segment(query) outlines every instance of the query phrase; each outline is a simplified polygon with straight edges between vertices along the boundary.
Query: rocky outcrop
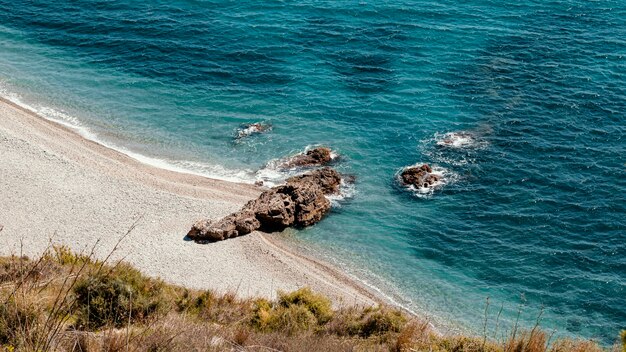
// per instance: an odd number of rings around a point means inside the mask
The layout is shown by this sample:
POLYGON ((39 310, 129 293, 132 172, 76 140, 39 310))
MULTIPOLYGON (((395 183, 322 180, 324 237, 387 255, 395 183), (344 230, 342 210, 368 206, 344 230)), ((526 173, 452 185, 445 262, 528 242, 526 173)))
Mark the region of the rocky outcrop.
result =
POLYGON ((289 178, 285 185, 278 186, 264 192, 256 199, 249 202, 239 211, 229 215, 218 221, 202 220, 193 225, 187 236, 191 239, 198 241, 218 241, 247 234, 258 229, 267 232, 280 231, 288 227, 303 227, 310 226, 320 221, 330 210, 331 206, 330 202, 325 196, 339 192, 341 177, 339 173, 330 168, 323 168, 302 175, 289 178))
POLYGON ((428 164, 424 164, 420 166, 415 166, 407 168, 400 174, 400 179, 403 184, 407 186, 414 186, 418 188, 425 187, 431 187, 440 181, 440 176, 433 173, 432 168, 428 164))
POLYGON ((332 160, 332 152, 330 148, 324 147, 319 147, 309 150, 304 153, 296 155, 291 158, 280 165, 280 168, 287 169, 299 167, 308 167, 321 166, 329 164, 332 160))

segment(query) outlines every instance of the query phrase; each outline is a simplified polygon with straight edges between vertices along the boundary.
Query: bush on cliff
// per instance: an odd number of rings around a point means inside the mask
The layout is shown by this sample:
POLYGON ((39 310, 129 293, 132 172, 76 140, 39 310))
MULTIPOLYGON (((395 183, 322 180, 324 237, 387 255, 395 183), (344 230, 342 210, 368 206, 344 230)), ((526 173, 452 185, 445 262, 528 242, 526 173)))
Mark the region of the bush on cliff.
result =
POLYGON ((290 335, 300 332, 307 331, 312 331, 329 322, 333 316, 333 312, 331 302, 323 296, 314 293, 308 288, 304 288, 290 293, 280 292, 278 301, 274 303, 262 299, 255 302, 254 314, 252 319, 252 323, 258 330, 267 332, 274 331, 280 331, 285 332, 290 335))
POLYGON ((79 280, 73 290, 75 295, 78 312, 77 325, 86 328, 93 329, 108 325, 120 327, 129 322, 134 323, 144 320, 164 306, 162 294, 163 283, 157 280, 150 279, 144 276, 138 271, 125 264, 121 264, 112 270, 94 273, 79 280))
POLYGON ((352 307, 333 310, 328 299, 307 289, 279 294, 278 300, 255 299, 239 299, 233 293, 221 294, 210 291, 189 290, 146 277, 123 262, 113 266, 92 260, 90 255, 76 255, 63 249, 51 252, 35 260, 17 257, 0 258, 0 351, 177 351, 201 350, 207 351, 342 351, 533 352, 619 352, 623 347, 603 348, 594 342, 564 339, 550 339, 539 329, 515 334, 503 340, 490 339, 486 337, 442 336, 433 332, 426 323, 387 307, 352 307))

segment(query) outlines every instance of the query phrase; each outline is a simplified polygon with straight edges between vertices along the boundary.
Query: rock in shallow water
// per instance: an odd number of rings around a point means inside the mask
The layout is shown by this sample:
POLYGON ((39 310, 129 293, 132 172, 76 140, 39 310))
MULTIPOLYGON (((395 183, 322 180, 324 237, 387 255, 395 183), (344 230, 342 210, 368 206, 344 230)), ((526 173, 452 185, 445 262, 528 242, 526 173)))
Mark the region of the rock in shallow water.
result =
POLYGON ((237 130, 236 139, 240 139, 254 135, 267 132, 272 130, 272 125, 259 122, 256 123, 244 124, 241 128, 237 130))
POLYGON ((330 148, 324 147, 319 147, 307 151, 304 153, 293 156, 292 158, 280 165, 281 168, 286 169, 301 167, 309 167, 326 165, 332 161, 332 152, 330 148))
POLYGON ((424 165, 410 167, 404 170, 400 175, 401 181, 404 185, 409 186, 413 186, 419 188, 425 187, 425 188, 434 186, 438 182, 440 181, 440 176, 433 174, 432 168, 427 164, 422 164, 424 165))
POLYGON ((301 175, 289 178, 285 185, 275 187, 262 193, 258 198, 249 202, 239 211, 214 222, 209 220, 202 220, 193 225, 187 236, 192 240, 201 241, 218 241, 247 234, 256 230, 260 230, 268 232, 279 231, 291 226, 300 227, 310 226, 320 221, 330 210, 331 206, 330 202, 325 196, 339 192, 341 177, 338 172, 330 168, 324 168, 301 175))

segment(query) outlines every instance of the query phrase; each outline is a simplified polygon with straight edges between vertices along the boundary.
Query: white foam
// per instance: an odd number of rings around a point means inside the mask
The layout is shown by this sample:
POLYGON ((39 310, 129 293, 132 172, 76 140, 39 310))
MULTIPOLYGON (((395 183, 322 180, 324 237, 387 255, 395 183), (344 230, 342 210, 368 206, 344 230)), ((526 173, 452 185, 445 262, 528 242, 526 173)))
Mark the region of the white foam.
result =
POLYGON ((341 202, 354 197, 357 193, 357 189, 354 182, 346 182, 343 178, 340 184, 339 193, 335 194, 327 195, 326 198, 331 202, 331 206, 336 207, 341 207, 341 202))
MULTIPOLYGON (((321 147, 318 145, 309 145, 304 148, 304 151, 293 154, 286 157, 270 160, 265 166, 265 167, 257 171, 255 177, 257 181, 261 181, 268 186, 274 186, 285 182, 287 178, 302 174, 306 171, 311 169, 311 167, 300 167, 296 166, 289 168, 285 168, 285 165, 289 164, 290 160, 297 156, 302 155, 315 148, 321 147)), ((339 154, 331 150, 331 162, 339 158, 339 154)))
POLYGON ((247 137, 255 134, 259 134, 264 132, 268 132, 272 130, 272 126, 268 124, 266 124, 262 122, 257 122, 259 123, 255 123, 247 125, 247 127, 237 129, 237 139, 239 139, 247 137))
POLYGON ((469 148, 484 147, 486 143, 473 133, 466 131, 460 131, 456 132, 449 132, 442 134, 436 133, 434 138, 438 146, 452 148, 469 148))
POLYGON ((10 91, 0 82, 0 96, 9 101, 46 119, 60 124, 73 130, 83 137, 96 142, 106 147, 122 153, 142 163, 166 170, 216 179, 233 182, 246 183, 254 184, 254 173, 250 170, 230 170, 218 165, 182 160, 169 160, 147 156, 116 145, 101 139, 81 123, 79 119, 63 111, 45 106, 39 106, 32 104, 26 103, 20 95, 10 91))
MULTIPOLYGON (((431 174, 438 176, 438 180, 431 185, 426 187, 417 187, 413 185, 406 186, 404 187, 413 192, 417 196, 426 198, 431 196, 437 190, 448 184, 450 184, 454 182, 458 179, 458 175, 450 170, 440 166, 436 165, 430 165, 432 170, 431 174)), ((400 169, 396 175, 396 179, 401 185, 402 183, 400 174, 407 169, 415 167, 419 167, 425 163, 419 162, 417 163, 400 169)))

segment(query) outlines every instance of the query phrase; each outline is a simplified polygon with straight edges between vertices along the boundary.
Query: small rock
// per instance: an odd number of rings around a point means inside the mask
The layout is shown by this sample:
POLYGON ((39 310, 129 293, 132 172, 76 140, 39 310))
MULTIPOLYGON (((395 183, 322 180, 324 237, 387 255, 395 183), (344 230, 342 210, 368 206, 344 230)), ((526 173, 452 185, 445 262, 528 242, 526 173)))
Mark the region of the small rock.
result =
POLYGON ((408 186, 411 185, 419 188, 424 187, 430 187, 436 184, 441 178, 437 175, 432 173, 432 168, 428 164, 424 164, 419 166, 410 167, 404 170, 400 175, 401 180, 403 184, 408 186))
POLYGON ((272 129, 272 125, 258 122, 257 123, 245 124, 239 129, 238 129, 236 137, 238 139, 244 138, 256 134, 258 134, 270 131, 272 129))

